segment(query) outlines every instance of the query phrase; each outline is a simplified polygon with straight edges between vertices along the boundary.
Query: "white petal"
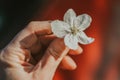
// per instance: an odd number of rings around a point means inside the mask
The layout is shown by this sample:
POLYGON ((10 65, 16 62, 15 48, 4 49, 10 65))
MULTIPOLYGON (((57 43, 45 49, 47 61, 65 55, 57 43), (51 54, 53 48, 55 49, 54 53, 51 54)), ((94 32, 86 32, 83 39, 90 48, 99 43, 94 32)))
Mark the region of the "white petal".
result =
POLYGON ((83 15, 79 15, 74 21, 74 26, 78 27, 81 31, 82 31, 89 27, 92 20, 92 18, 87 14, 81 14, 83 15))
POLYGON ((66 34, 70 32, 70 26, 66 23, 62 21, 56 20, 51 22, 51 26, 53 34, 60 38, 63 38, 66 34))
POLYGON ((71 49, 75 50, 76 49, 78 48, 78 41, 77 36, 71 35, 73 34, 67 34, 64 39, 65 45, 71 49))
POLYGON ((77 36, 79 43, 84 44, 89 44, 93 42, 94 40, 94 38, 88 37, 87 36, 84 32, 82 32, 82 31, 78 33, 77 36))
POLYGON ((71 26, 73 26, 73 22, 76 17, 76 14, 73 9, 68 9, 66 13, 64 15, 64 21, 70 25, 71 26))

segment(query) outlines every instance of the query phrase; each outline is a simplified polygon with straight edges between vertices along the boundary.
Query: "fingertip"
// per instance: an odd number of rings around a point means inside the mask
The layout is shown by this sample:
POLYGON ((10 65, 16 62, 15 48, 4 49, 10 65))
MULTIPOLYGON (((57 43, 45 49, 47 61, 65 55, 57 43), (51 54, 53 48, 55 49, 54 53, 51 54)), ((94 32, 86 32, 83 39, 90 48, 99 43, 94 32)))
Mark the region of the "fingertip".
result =
POLYGON ((73 55, 77 55, 82 53, 83 51, 83 50, 80 46, 75 50, 71 50, 70 49, 69 54, 73 55))

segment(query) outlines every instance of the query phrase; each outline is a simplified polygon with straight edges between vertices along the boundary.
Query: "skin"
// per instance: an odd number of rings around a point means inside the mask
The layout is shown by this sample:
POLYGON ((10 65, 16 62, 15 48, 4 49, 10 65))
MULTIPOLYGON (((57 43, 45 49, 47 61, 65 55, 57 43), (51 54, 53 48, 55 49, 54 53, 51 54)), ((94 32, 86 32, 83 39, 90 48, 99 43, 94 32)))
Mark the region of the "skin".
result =
POLYGON ((63 69, 73 70, 77 67, 74 61, 68 54, 75 55, 79 54, 82 52, 82 48, 80 47, 79 46, 77 50, 71 50, 67 47, 64 44, 64 43, 63 39, 56 38, 52 33, 49 21, 34 21, 30 23, 22 30, 22 31, 18 33, 10 43, 2 50, 1 49, 0 58, 0 64, 3 66, 1 66, 5 72, 6 78, 6 80, 44 80, 52 80, 54 76, 55 72, 58 67, 60 67, 63 69))

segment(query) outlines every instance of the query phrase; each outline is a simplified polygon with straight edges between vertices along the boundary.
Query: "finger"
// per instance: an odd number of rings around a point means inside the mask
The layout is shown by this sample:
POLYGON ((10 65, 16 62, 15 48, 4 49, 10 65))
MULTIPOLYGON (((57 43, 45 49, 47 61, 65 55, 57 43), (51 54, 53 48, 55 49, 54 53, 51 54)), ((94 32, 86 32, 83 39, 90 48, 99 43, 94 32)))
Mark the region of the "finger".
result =
POLYGON ((46 51, 45 55, 44 56, 41 61, 37 64, 37 66, 40 65, 42 66, 40 66, 35 70, 37 73, 40 72, 40 71, 42 67, 42 70, 44 73, 45 76, 46 74, 52 77, 53 77, 54 74, 57 68, 64 56, 68 53, 69 49, 69 48, 66 47, 64 43, 63 39, 55 39, 50 45, 46 51))
POLYGON ((23 47, 27 48, 31 46, 36 43, 36 42, 38 39, 37 35, 38 37, 40 35, 51 34, 52 33, 49 21, 33 21, 29 23, 28 26, 19 33, 17 35, 14 39, 13 41, 15 42, 12 42, 16 44, 17 42, 19 46, 19 43, 20 41, 20 45, 23 47))
POLYGON ((65 56, 62 61, 60 65, 60 68, 69 70, 73 70, 77 68, 77 66, 73 59, 69 56, 65 56))
POLYGON ((52 33, 50 23, 50 21, 32 21, 25 29, 30 31, 31 32, 35 33, 37 36, 45 35, 50 34, 52 33))
POLYGON ((69 54, 73 55, 77 55, 82 53, 83 51, 83 50, 80 46, 75 50, 71 50, 70 49, 69 54))
POLYGON ((49 35, 39 36, 39 40, 40 42, 43 46, 47 46, 56 38, 58 38, 53 34, 49 35))

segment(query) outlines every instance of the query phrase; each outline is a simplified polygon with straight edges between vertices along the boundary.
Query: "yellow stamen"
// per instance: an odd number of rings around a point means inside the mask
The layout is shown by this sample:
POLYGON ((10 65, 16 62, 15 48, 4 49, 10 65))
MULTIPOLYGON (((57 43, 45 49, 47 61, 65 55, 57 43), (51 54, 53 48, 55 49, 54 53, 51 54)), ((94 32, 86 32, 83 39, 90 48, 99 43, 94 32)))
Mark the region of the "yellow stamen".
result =
POLYGON ((74 35, 76 35, 79 31, 80 30, 75 27, 72 27, 71 29, 71 33, 74 35))

